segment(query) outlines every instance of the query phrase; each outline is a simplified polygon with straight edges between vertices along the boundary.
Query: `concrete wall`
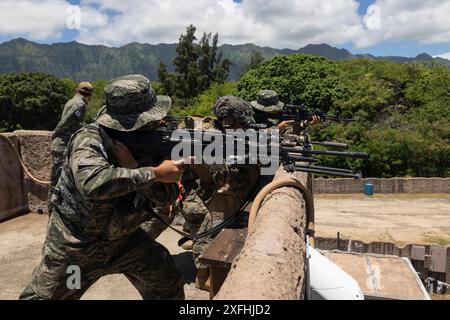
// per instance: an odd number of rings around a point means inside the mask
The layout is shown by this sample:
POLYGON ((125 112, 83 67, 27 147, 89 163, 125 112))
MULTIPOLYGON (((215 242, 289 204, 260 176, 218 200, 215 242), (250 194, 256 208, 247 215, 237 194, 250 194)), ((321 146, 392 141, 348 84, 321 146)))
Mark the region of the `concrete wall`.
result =
MULTIPOLYGON (((0 138, 0 221, 8 218, 12 216, 26 212, 28 209, 25 199, 25 194, 23 188, 23 174, 21 168, 13 151, 7 142, 0 138)), ((12 134, 6 134, 15 146, 16 150, 19 150, 17 137, 12 134)))
MULTIPOLYGON (((47 131, 30 131, 20 130, 14 132, 20 142, 21 156, 27 168, 35 178, 45 181, 49 181, 51 172, 51 156, 50 152, 51 142, 51 132, 47 131)), ((31 212, 36 212, 39 210, 46 212, 48 203, 48 187, 33 181, 26 175, 24 177, 24 189, 28 206, 31 212)))
MULTIPOLYGON (((24 173, 14 152, 4 140, 0 138, 0 221, 22 213, 41 210, 46 211, 47 207, 47 198, 48 188, 41 184, 36 183, 27 177, 24 173)), ((5 134, 13 143, 20 154, 28 170, 37 178, 41 180, 49 180, 50 176, 51 160, 50 152, 51 138, 51 133, 47 131, 27 131, 22 130, 5 134)))
POLYGON ((359 194, 363 193, 365 183, 369 182, 373 183, 375 193, 389 194, 402 193, 433 194, 443 194, 450 193, 450 178, 399 178, 385 179, 371 178, 359 180, 351 179, 329 179, 315 178, 314 192, 317 194, 359 194))

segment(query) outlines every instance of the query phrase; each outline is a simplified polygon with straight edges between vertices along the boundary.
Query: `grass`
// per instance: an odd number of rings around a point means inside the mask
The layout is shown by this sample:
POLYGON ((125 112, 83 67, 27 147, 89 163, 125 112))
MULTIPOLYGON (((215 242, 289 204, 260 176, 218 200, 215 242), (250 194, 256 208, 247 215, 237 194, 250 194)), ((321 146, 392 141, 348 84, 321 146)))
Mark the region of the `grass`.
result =
POLYGON ((435 244, 443 246, 449 245, 450 243, 450 236, 446 235, 440 235, 427 233, 423 238, 423 241, 427 242, 425 243, 435 244))

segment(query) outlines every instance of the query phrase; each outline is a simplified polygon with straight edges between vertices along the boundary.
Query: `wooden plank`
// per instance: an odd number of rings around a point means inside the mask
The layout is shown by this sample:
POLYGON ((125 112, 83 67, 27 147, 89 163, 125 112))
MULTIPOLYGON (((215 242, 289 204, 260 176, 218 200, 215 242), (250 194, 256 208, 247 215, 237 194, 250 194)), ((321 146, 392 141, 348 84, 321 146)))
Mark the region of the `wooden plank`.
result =
POLYGON ((227 268, 225 267, 230 267, 243 248, 247 234, 247 229, 224 229, 219 234, 213 241, 211 244, 199 258, 200 263, 209 264, 213 266, 227 268))
POLYGON ((432 246, 431 249, 431 262, 430 271, 435 272, 441 273, 445 273, 446 271, 446 255, 447 251, 446 248, 442 247, 432 246))
POLYGON ((415 260, 424 261, 425 259, 425 246, 419 246, 413 245, 411 249, 411 259, 415 260))
POLYGON ((336 264, 356 280, 363 291, 365 298, 380 299, 417 300, 428 300, 429 297, 414 269, 407 258, 392 256, 369 254, 362 254, 335 252, 325 252, 325 256, 336 264))
POLYGON ((214 297, 219 291, 228 275, 230 269, 228 268, 223 268, 212 266, 210 268, 210 299, 212 300, 214 297))

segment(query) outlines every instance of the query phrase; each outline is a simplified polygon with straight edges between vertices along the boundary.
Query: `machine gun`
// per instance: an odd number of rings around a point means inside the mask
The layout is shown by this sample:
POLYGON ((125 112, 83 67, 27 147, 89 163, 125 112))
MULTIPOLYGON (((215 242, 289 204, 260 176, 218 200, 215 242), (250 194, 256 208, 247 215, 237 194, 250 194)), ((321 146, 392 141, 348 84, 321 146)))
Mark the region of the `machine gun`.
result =
POLYGON ((356 121, 352 119, 342 118, 337 115, 331 116, 332 115, 327 115, 322 111, 318 109, 312 111, 304 104, 298 105, 290 104, 286 104, 283 108, 281 112, 277 113, 265 113, 260 111, 256 111, 255 118, 257 123, 256 127, 261 126, 261 123, 266 123, 268 118, 273 119, 280 121, 292 121, 295 123, 301 124, 307 121, 310 122, 313 120, 313 116, 318 116, 322 121, 326 121, 341 122, 347 123, 356 121))
POLYGON ((330 156, 347 157, 357 159, 364 159, 368 158, 368 154, 363 152, 354 152, 330 150, 314 150, 312 145, 318 145, 328 147, 343 149, 347 149, 348 145, 343 143, 333 142, 320 142, 310 141, 308 135, 304 132, 300 135, 296 135, 288 134, 283 136, 282 143, 282 147, 280 150, 280 156, 284 165, 284 168, 289 172, 299 171, 311 173, 353 178, 360 179, 362 176, 361 172, 356 172, 346 169, 318 166, 314 165, 318 160, 315 156, 330 156))
POLYGON ((280 137, 269 134, 263 130, 253 130, 241 131, 245 135, 237 136, 229 131, 223 132, 214 132, 183 129, 183 130, 176 129, 174 120, 167 124, 146 132, 125 133, 103 128, 102 140, 107 140, 111 138, 119 140, 129 147, 130 151, 141 166, 154 166, 164 160, 173 158, 173 152, 177 149, 177 158, 186 158, 201 153, 201 159, 197 158, 195 164, 226 164, 230 166, 252 164, 257 164, 264 168, 275 163, 283 166, 288 171, 292 172, 297 171, 343 177, 361 178, 361 173, 345 169, 317 166, 313 165, 317 160, 316 156, 332 156, 358 158, 368 158, 368 154, 361 152, 352 152, 328 150, 313 150, 312 145, 317 144, 329 147, 344 148, 345 144, 330 142, 317 142, 309 141, 309 137, 305 134, 300 135, 286 134, 280 137))
POLYGON ((285 105, 281 114, 281 120, 293 120, 294 122, 307 121, 312 121, 312 116, 316 115, 324 121, 344 122, 346 123, 355 121, 353 119, 341 118, 336 115, 333 116, 327 115, 319 109, 314 110, 316 111, 311 112, 305 104, 297 105, 289 104, 285 105))

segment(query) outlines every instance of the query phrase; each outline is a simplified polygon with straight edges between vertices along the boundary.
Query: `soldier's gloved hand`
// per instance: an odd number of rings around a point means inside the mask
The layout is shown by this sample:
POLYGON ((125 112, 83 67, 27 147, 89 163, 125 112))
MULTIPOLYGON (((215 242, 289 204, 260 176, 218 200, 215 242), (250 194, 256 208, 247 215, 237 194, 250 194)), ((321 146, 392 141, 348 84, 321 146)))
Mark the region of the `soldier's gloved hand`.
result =
POLYGON ((157 167, 153 167, 152 169, 155 175, 155 180, 159 182, 166 183, 177 183, 181 178, 184 172, 186 162, 183 158, 182 160, 176 161, 171 160, 167 160, 163 162, 157 167))
POLYGON ((117 140, 112 139, 114 147, 114 153, 118 162, 123 168, 134 169, 138 168, 139 165, 137 161, 136 161, 126 145, 121 142, 117 140))

